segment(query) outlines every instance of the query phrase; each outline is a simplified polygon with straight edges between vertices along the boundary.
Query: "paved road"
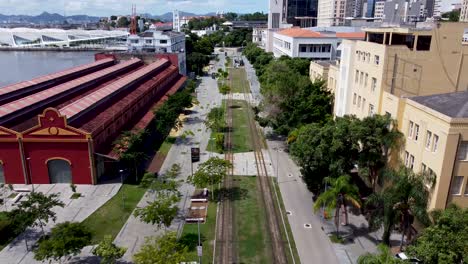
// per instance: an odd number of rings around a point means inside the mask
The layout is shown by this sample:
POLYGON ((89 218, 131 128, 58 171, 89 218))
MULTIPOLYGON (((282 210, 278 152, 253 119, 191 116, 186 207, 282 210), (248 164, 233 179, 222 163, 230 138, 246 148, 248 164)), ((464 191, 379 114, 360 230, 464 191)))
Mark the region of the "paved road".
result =
POLYGON ((267 141, 268 146, 271 159, 275 172, 278 171, 280 189, 286 210, 291 212, 288 218, 293 234, 296 245, 302 264, 313 263, 325 263, 330 264, 343 262, 338 260, 332 245, 329 239, 321 228, 320 218, 312 212, 312 194, 310 193, 300 177, 300 173, 299 169, 289 157, 288 154, 282 151, 275 151, 274 149, 282 149, 285 147, 279 142, 267 141), (305 224, 309 224, 312 228, 306 228, 305 224))

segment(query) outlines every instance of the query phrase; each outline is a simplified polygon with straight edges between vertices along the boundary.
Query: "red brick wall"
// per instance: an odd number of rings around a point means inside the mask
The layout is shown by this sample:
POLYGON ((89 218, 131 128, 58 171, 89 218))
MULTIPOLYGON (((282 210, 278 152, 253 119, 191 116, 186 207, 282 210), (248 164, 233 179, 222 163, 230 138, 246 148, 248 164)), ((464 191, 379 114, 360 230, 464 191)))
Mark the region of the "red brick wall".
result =
POLYGON ((30 157, 31 176, 33 183, 42 184, 49 184, 50 182, 48 169, 46 161, 52 158, 59 158, 68 160, 71 162, 72 180, 74 184, 92 184, 92 179, 91 174, 88 148, 88 144, 84 142, 25 142, 24 145, 26 157, 30 157))
POLYGON ((21 159, 18 141, 14 142, 0 142, 0 160, 2 161, 3 165, 5 179, 5 183, 10 184, 25 184, 24 176, 22 167, 21 159))

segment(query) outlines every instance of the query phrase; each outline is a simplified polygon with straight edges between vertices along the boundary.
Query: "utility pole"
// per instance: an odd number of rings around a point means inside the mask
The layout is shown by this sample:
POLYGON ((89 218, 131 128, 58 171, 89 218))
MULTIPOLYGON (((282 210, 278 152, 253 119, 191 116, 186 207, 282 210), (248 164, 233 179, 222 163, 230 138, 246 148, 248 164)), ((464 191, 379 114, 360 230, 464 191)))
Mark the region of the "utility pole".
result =
POLYGON ((122 202, 122 210, 126 209, 125 208, 125 202, 124 191, 122 190, 123 186, 123 170, 121 170, 123 169, 119 170, 120 177, 122 186, 121 185, 122 196, 121 194, 122 202))
POLYGON ((31 159, 29 156, 28 158, 25 159, 27 159, 29 174, 29 179, 32 186, 32 191, 34 194, 35 190, 34 185, 32 177, 31 159))
POLYGON ((198 219, 198 245, 197 252, 199 260, 199 264, 203 263, 202 262, 202 248, 200 234, 200 219, 198 219))

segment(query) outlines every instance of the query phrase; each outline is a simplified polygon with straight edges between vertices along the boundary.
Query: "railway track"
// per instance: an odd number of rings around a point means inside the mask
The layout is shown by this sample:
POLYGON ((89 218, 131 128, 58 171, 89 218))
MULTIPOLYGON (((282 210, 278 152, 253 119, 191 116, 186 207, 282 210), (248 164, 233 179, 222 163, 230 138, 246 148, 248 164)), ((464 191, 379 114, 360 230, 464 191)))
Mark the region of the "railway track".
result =
MULTIPOLYGON (((219 254, 215 256, 215 264, 228 264, 237 263, 237 259, 236 246, 234 242, 235 235, 234 224, 234 209, 232 205, 231 189, 233 184, 232 179, 234 172, 233 165, 228 171, 222 185, 221 200, 219 209, 217 234, 216 251, 219 254)), ((233 164, 234 158, 232 151, 232 108, 231 110, 232 102, 232 93, 229 93, 226 100, 226 115, 227 131, 225 141, 225 159, 229 161, 233 164)))
MULTIPOLYGON (((280 224, 280 213, 275 206, 275 202, 273 196, 272 188, 274 188, 268 176, 268 173, 262 150, 263 146, 263 142, 260 136, 259 136, 255 120, 250 109, 246 109, 248 117, 249 129, 254 150, 257 173, 258 177, 257 178, 259 185, 265 208, 272 249, 273 258, 274 264, 284 264, 288 263, 288 259, 286 255, 286 251, 281 233, 282 226, 280 224)), ((251 104, 250 99, 250 91, 247 90, 247 87, 244 87, 244 98, 247 102, 249 108, 251 104)))

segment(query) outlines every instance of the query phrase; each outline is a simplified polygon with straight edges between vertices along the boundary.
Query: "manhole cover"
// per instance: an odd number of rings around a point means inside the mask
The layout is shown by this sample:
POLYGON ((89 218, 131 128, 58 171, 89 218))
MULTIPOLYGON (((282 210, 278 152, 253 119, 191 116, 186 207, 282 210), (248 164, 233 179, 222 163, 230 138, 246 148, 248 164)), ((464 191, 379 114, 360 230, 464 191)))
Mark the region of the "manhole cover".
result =
POLYGON ((288 176, 289 177, 293 177, 293 174, 289 173, 288 176))
POLYGON ((306 224, 308 223, 304 224, 304 228, 310 229, 311 227, 312 229, 311 224, 306 224))
POLYGON ((292 215, 292 212, 290 211, 286 211, 287 216, 288 215, 292 215))

